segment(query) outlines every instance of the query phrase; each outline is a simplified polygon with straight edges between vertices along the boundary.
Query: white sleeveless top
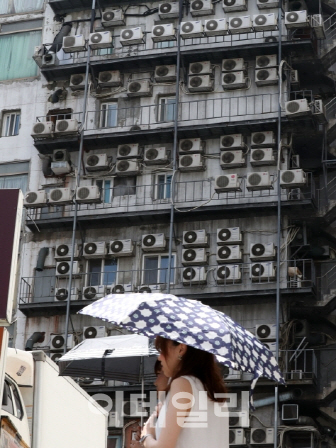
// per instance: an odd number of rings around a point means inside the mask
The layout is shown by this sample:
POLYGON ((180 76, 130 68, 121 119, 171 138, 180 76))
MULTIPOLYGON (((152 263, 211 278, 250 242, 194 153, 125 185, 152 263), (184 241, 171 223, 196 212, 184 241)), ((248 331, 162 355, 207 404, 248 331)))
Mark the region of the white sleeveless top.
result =
MULTIPOLYGON (((227 407, 226 403, 215 403, 209 399, 200 380, 193 376, 181 376, 190 382, 194 398, 194 402, 191 408, 189 415, 185 420, 184 424, 177 441, 175 448, 229 448, 229 423, 227 407)), ((171 397, 169 392, 161 409, 156 425, 156 439, 158 440, 163 426, 165 425, 167 407, 171 397)))

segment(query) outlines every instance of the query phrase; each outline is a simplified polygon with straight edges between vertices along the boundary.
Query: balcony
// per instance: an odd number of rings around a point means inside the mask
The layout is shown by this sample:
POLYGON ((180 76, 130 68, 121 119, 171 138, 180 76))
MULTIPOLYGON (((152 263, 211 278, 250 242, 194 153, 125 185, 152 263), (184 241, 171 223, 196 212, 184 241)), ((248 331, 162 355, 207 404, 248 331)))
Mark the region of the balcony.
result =
POLYGON ((302 385, 315 383, 318 374, 317 369, 318 366, 316 354, 314 349, 301 349, 299 348, 295 350, 284 350, 280 352, 280 359, 279 364, 288 385, 298 384, 302 385))

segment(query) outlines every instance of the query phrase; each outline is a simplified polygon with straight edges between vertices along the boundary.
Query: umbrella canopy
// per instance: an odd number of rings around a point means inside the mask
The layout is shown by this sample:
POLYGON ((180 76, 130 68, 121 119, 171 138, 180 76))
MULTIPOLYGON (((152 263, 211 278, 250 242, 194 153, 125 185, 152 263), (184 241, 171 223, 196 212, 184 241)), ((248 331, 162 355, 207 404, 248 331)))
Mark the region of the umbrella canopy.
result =
POLYGON ((89 378, 102 378, 137 383, 144 381, 152 383, 155 379, 154 366, 158 353, 154 347, 153 343, 145 336, 134 334, 130 335, 113 336, 101 338, 86 339, 59 359, 60 376, 82 377, 89 378))

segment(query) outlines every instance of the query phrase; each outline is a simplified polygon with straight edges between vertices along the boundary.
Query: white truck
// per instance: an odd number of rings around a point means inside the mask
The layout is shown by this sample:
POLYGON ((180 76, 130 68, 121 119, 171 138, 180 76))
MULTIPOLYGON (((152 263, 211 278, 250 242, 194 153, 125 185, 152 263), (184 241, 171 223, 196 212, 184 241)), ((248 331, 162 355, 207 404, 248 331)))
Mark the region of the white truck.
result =
POLYGON ((6 362, 1 413, 0 447, 43 448, 106 448, 107 442, 107 425, 108 413, 101 407, 78 385, 70 378, 58 376, 58 366, 42 351, 29 352, 8 348, 6 355, 6 362))

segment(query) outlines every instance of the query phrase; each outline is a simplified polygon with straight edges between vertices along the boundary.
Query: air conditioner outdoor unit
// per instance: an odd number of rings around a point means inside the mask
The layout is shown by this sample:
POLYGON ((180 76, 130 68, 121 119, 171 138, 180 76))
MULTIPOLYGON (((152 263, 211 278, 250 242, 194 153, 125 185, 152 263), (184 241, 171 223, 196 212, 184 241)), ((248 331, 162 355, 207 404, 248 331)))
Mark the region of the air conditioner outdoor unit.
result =
POLYGON ((247 87, 247 78, 244 71, 238 71, 236 72, 224 73, 222 79, 222 85, 224 90, 242 89, 247 87))
MULTIPOLYGON (((57 288, 55 294, 55 301, 60 302, 68 300, 68 295, 69 297, 68 290, 69 289, 63 288, 57 288)), ((78 288, 73 287, 72 289, 71 287, 71 293, 70 300, 78 300, 79 294, 78 288)))
POLYGON ((179 16, 179 3, 177 2, 164 2, 166 3, 159 4, 159 11, 158 13, 160 18, 163 19, 174 18, 178 18, 179 16))
POLYGON ((305 99, 301 99, 289 101, 285 103, 285 107, 286 115, 289 117, 296 117, 305 115, 309 115, 312 113, 310 107, 309 107, 307 99, 303 98, 305 99))
POLYGON ((192 0, 190 3, 190 12, 193 17, 208 15, 210 15, 214 14, 214 6, 211 0, 192 0))
POLYGON ((125 25, 126 23, 123 10, 119 9, 112 9, 106 8, 102 15, 101 24, 105 27, 111 27, 116 26, 125 25))
POLYGON ((134 255, 135 246, 134 242, 130 239, 127 239, 123 240, 114 240, 109 243, 110 253, 112 255, 115 257, 119 257, 132 256, 134 255))
POLYGON ((315 14, 311 16, 311 24, 315 32, 317 39, 324 39, 326 38, 324 25, 323 16, 320 14, 315 14))
POLYGON ((88 286, 83 289, 83 299, 88 300, 95 300, 104 297, 106 292, 106 286, 104 285, 99 285, 95 286, 88 286))
POLYGON ((105 171, 110 169, 110 165, 108 159, 107 154, 92 154, 87 157, 85 164, 85 168, 87 172, 101 171, 105 171))
POLYGON ((250 257, 251 261, 257 261, 262 260, 267 261, 274 260, 276 255, 276 248, 274 244, 275 243, 251 243, 250 246, 250 257))
POLYGON ((106 337, 107 335, 107 330, 105 326, 103 325, 101 326, 88 326, 83 328, 83 338, 86 339, 91 339, 95 338, 106 337))
POLYGON ((276 324, 260 324, 262 325, 257 325, 255 328, 255 336, 261 341, 271 340, 275 340, 276 336, 276 324))
POLYGON ((302 170, 301 169, 297 169, 295 170, 288 170, 280 171, 280 184, 281 188, 283 188, 302 187, 306 185, 307 181, 306 173, 302 170))
POLYGON ((276 30, 278 26, 277 21, 276 15, 274 13, 271 13, 267 14, 262 14, 254 15, 253 18, 253 27, 255 31, 271 31, 276 30))
POLYGON ((327 122, 325 106, 323 105, 323 101, 321 100, 315 100, 313 106, 313 116, 317 118, 317 120, 321 123, 325 123, 327 122))
POLYGON ((83 246, 83 256, 86 258, 103 258, 107 253, 107 246, 105 241, 101 241, 99 242, 95 242, 85 243, 83 246))
POLYGON ((186 39, 190 39, 203 37, 203 25, 201 21, 190 21, 186 22, 182 22, 181 24, 180 31, 181 38, 186 39))
POLYGON ((237 167, 241 167, 246 166, 246 159, 245 155, 242 150, 236 150, 234 151, 224 151, 221 153, 220 160, 220 166, 224 169, 232 168, 237 167))
POLYGON ((216 273, 216 278, 217 284, 228 284, 237 283, 241 282, 241 268, 239 265, 235 264, 229 265, 231 264, 227 265, 223 265, 218 267, 216 273))
POLYGON ((84 35, 77 35, 73 36, 67 36, 63 37, 63 41, 62 46, 63 52, 66 53, 78 52, 86 50, 86 44, 85 40, 84 35))
POLYGON ((221 246, 222 245, 239 244, 243 244, 242 235, 242 234, 239 227, 234 227, 232 228, 218 228, 217 231, 217 245, 221 246))
POLYGON ((215 190, 217 193, 235 191, 241 191, 241 188, 239 179, 237 174, 229 174, 227 175, 222 175, 217 177, 215 181, 215 190))
POLYGON ((85 80, 86 76, 84 72, 83 74, 74 74, 70 76, 70 88, 72 91, 83 90, 85 89, 85 80))
POLYGON ((94 186, 86 186, 78 187, 76 190, 76 201, 82 203, 100 203, 101 201, 101 193, 100 188, 96 185, 92 185, 94 186))
POLYGON ((193 139, 183 139, 179 141, 179 154, 201 153, 205 152, 204 151, 205 146, 205 142, 203 141, 199 138, 195 138, 193 139))
POLYGON ((115 70, 113 71, 104 71, 99 73, 98 78, 98 84, 102 87, 117 87, 123 85, 121 75, 119 70, 115 70))
POLYGON ((137 27, 135 28, 129 29, 125 29, 121 30, 120 35, 120 41, 121 45, 125 46, 138 44, 142 44, 144 41, 144 36, 141 27, 137 27))
POLYGON ((245 62, 243 58, 235 58, 231 59, 223 59, 222 62, 222 72, 226 72, 239 71, 245 70, 246 66, 245 62))
POLYGON ((270 445, 274 443, 274 428, 251 428, 251 434, 250 443, 254 445, 270 445))
POLYGON ((209 75, 201 75, 199 76, 189 76, 188 81, 188 88, 190 92, 206 92, 213 91, 214 87, 214 82, 213 78, 209 75))
POLYGON ((188 247, 209 247, 209 236, 203 228, 202 230, 190 231, 184 231, 183 234, 183 247, 187 248, 188 247))
POLYGON ((138 143, 134 144, 127 144, 119 145, 117 149, 117 159, 130 159, 139 158, 141 155, 140 151, 140 147, 138 143))
POLYGON ((205 169, 204 160, 201 154, 187 154, 189 155, 184 155, 180 157, 179 162, 179 171, 183 172, 190 171, 204 171, 205 169))
POLYGON ((272 148, 252 148, 251 151, 251 157, 250 162, 252 166, 272 165, 276 165, 276 160, 274 156, 274 149, 272 148))
POLYGON ((240 411, 238 412, 229 412, 229 427, 249 428, 250 424, 248 411, 240 411))
POLYGON ((171 23, 167 24, 157 25, 153 26, 151 36, 153 42, 157 42, 168 41, 176 40, 176 32, 175 27, 173 23, 171 23))
POLYGON ((282 407, 282 420, 285 421, 291 421, 293 422, 298 420, 299 416, 299 406, 296 404, 283 404, 282 407))
POLYGON ((193 265, 195 266, 199 265, 203 265, 207 263, 207 254, 205 248, 190 248, 186 249, 182 249, 182 265, 185 266, 189 266, 193 265))
POLYGON ((24 206, 27 208, 38 208, 46 205, 47 199, 47 192, 45 190, 41 190, 37 191, 27 191, 24 197, 24 206))
POLYGON ((112 35, 110 31, 104 31, 102 32, 98 32, 90 33, 89 40, 89 46, 93 49, 97 49, 108 48, 112 46, 112 35))
POLYGON ((41 65, 43 67, 48 67, 57 65, 59 61, 55 53, 51 52, 47 53, 42 56, 41 65))
POLYGON ((127 87, 127 96, 132 97, 139 97, 152 96, 152 86, 150 80, 136 80, 128 82, 127 87))
POLYGON ((48 195, 49 199, 49 203, 54 204, 68 204, 73 202, 73 192, 74 191, 69 188, 55 188, 50 190, 48 195))
POLYGON ((166 248, 167 244, 167 240, 164 234, 163 233, 159 233, 157 234, 148 234, 142 235, 142 250, 145 252, 159 251, 157 250, 164 251, 166 248))
POLYGON ((299 75, 298 70, 290 70, 290 84, 293 89, 298 88, 300 86, 299 75))
POLYGON ((54 131, 54 123, 50 121, 46 122, 36 122, 33 126, 31 135, 34 137, 46 137, 51 136, 51 135, 54 131))
POLYGON ((277 0, 257 0, 257 7, 260 9, 264 9, 277 8, 279 5, 279 1, 277 0))
POLYGON ((277 55, 273 54, 274 55, 267 55, 257 56, 256 59, 256 69, 268 68, 277 66, 277 55))
POLYGON ((263 132, 258 131, 260 132, 255 132, 251 134, 251 148, 269 147, 273 147, 276 146, 276 139, 275 135, 273 131, 261 131, 263 132))
MULTIPOLYGON (((227 366, 222 365, 221 368, 222 373, 225 381, 238 381, 241 379, 242 373, 241 371, 235 370, 227 366)), ((223 267, 222 265, 221 269, 223 267)))
POLYGON ((241 246, 239 245, 225 245, 223 246, 219 246, 217 250, 217 263, 220 264, 232 263, 241 262, 242 260, 242 253, 241 246))
POLYGON ((247 0, 223 0, 223 8, 225 12, 229 12, 244 11, 248 9, 247 0))
POLYGON ((70 161, 70 156, 69 152, 65 149, 55 149, 57 150, 53 150, 52 162, 65 162, 70 161))
POLYGON ((243 16, 230 18, 229 21, 229 30, 232 34, 247 33, 251 32, 253 24, 252 23, 251 16, 247 15, 249 16, 243 16))
POLYGON ((150 165, 167 164, 168 162, 168 158, 167 151, 165 147, 161 147, 157 148, 150 148, 145 150, 144 157, 144 162, 146 165, 150 165))
POLYGON ((256 172, 252 173, 248 173, 247 176, 247 182, 246 187, 248 191, 258 190, 269 189, 273 189, 269 172, 256 172))
POLYGON ((231 135, 225 135, 220 137, 220 150, 244 149, 246 148, 245 140, 242 134, 235 134, 231 135))
MULTIPOLYGON (((65 339, 65 335, 63 334, 57 334, 55 335, 51 335, 50 348, 50 350, 59 350, 64 349, 66 340, 65 339)), ((73 348, 75 346, 73 334, 68 334, 66 348, 69 349, 73 348)))
POLYGON ((175 82, 177 78, 177 76, 176 65, 164 65, 160 66, 156 66, 155 68, 154 79, 158 82, 167 82, 165 81, 171 82, 175 82))
MULTIPOLYGON (((69 260, 71 259, 71 244, 66 244, 62 243, 64 244, 60 244, 55 247, 55 255, 54 257, 56 261, 69 260)), ((78 258, 79 252, 78 246, 76 243, 74 250, 74 258, 78 258)))
POLYGON ((182 278, 183 276, 183 285, 187 286, 191 285, 195 285, 206 284, 207 281, 205 267, 203 266, 195 266, 193 267, 187 267, 183 269, 182 278))
POLYGON ((234 429, 229 429, 229 445, 246 445, 246 440, 245 433, 244 429, 240 428, 232 428, 234 429))
POLYGON ((302 10, 300 11, 294 11, 285 13, 285 24, 286 28, 290 29, 295 28, 305 28, 309 26, 308 15, 307 17, 307 12, 306 10, 302 10))
POLYGON ((222 35, 227 35, 228 33, 228 23, 226 18, 222 18, 220 19, 216 19, 206 20, 205 23, 204 28, 204 32, 207 37, 222 35))
POLYGON ((140 174, 140 165, 138 161, 132 160, 119 160, 116 165, 116 175, 119 176, 131 176, 140 174))
POLYGON ((252 281, 256 282, 267 281, 274 281, 276 278, 276 268, 274 264, 274 262, 264 262, 262 263, 255 263, 251 264, 250 273, 250 274, 252 281))
MULTIPOLYGON (((68 277, 70 272, 70 263, 71 262, 67 261, 56 262, 56 276, 61 277, 68 277)), ((78 261, 74 261, 73 264, 73 276, 77 276, 82 274, 83 270, 83 266, 78 261)))
POLYGON ((198 62, 190 63, 189 66, 189 75, 199 75, 212 74, 213 70, 212 65, 210 61, 201 61, 203 62, 198 62))
POLYGON ((57 174, 57 176, 70 173, 71 169, 71 167, 68 161, 62 161, 58 162, 51 162, 51 169, 56 176, 57 174))
POLYGON ((111 293, 116 294, 122 294, 132 292, 134 289, 132 284, 117 284, 113 286, 111 293))
POLYGON ((255 70, 255 82, 257 86, 265 86, 278 84, 279 78, 278 73, 278 69, 276 68, 270 68, 268 69, 263 69, 255 70))
POLYGON ((303 371, 301 370, 292 370, 290 373, 290 379, 293 380, 302 380, 303 378, 303 371))
POLYGON ((160 292, 164 287, 164 285, 158 284, 156 285, 143 285, 139 288, 138 292, 141 293, 151 293, 160 292))
POLYGON ((61 352, 56 352, 54 353, 50 352, 49 355, 50 359, 55 363, 58 364, 59 360, 63 355, 63 351, 59 351, 61 352))
POLYGON ((78 126, 78 121, 75 119, 65 119, 61 120, 57 120, 56 122, 55 131, 56 134, 60 134, 64 135, 65 134, 73 134, 78 132, 79 124, 78 126))

